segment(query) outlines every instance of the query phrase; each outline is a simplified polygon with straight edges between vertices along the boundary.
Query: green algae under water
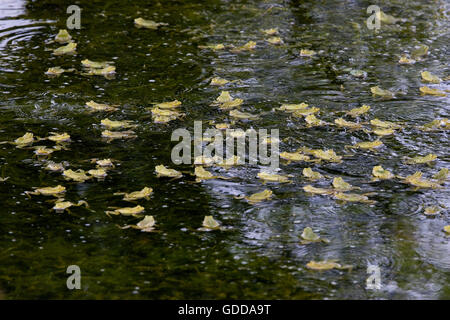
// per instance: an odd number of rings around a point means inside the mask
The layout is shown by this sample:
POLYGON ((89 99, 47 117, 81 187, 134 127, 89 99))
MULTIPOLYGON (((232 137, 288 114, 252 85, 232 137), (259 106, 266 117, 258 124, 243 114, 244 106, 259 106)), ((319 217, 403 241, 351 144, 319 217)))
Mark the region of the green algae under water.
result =
MULTIPOLYGON (((450 207, 448 182, 440 189, 415 191, 397 181, 370 183, 372 167, 378 165, 404 176, 420 170, 427 175, 450 166, 448 132, 423 132, 413 128, 435 119, 449 116, 449 98, 419 95, 420 71, 427 70, 442 77, 448 76, 449 6, 445 1, 379 1, 383 11, 405 20, 395 25, 382 24, 378 34, 366 28, 366 4, 352 1, 136 1, 77 1, 82 10, 81 30, 68 30, 78 44, 76 56, 52 56, 49 50, 59 46, 47 43, 65 26, 67 8, 73 1, 10 1, 0 4, 0 141, 11 141, 29 131, 42 138, 52 131, 67 132, 73 137, 70 149, 53 153, 52 161, 69 161, 72 168, 90 169, 89 158, 111 158, 121 162, 104 181, 66 182, 60 174, 46 172, 30 150, 0 144, 0 173, 9 180, 0 183, 0 298, 67 299, 302 299, 450 298, 450 240, 441 230, 450 223, 448 208, 432 220, 423 214, 423 207, 439 203, 450 207), (264 186, 256 178, 259 166, 244 166, 217 173, 240 178, 236 180, 210 180, 194 185, 193 178, 162 180, 155 177, 154 166, 161 164, 183 171, 193 171, 192 166, 176 166, 170 161, 172 131, 178 128, 193 128, 193 120, 226 120, 227 114, 210 105, 222 90, 208 85, 214 76, 237 81, 222 87, 235 97, 244 99, 243 112, 266 113, 260 120, 238 124, 242 127, 279 128, 281 138, 292 137, 310 148, 335 150, 339 154, 346 153, 344 146, 377 138, 360 131, 346 131, 329 126, 305 129, 303 120, 293 120, 281 112, 269 112, 283 103, 308 103, 321 108, 319 118, 331 123, 337 117, 334 113, 368 104, 372 107, 366 118, 406 122, 407 128, 381 140, 385 145, 380 151, 356 153, 339 164, 281 164, 282 174, 294 174, 293 184, 264 186), (329 176, 339 176, 366 192, 376 192, 376 205, 344 203, 322 196, 308 196, 301 188, 308 183, 300 174, 307 165, 329 176), (108 206, 127 206, 114 192, 140 190, 146 185, 155 189, 150 201, 139 201, 156 220, 158 232, 148 233, 116 227, 140 221, 131 217, 105 216, 108 206), (116 120, 135 120, 137 139, 103 142, 99 122, 107 115, 86 113, 84 104, 91 100, 120 106, 120 111, 107 116, 116 120), (23 191, 59 184, 67 186, 67 200, 87 199, 93 212, 78 207, 65 214, 50 213, 51 204, 42 197, 28 198, 23 191), (51 67, 78 68, 81 60, 114 61, 118 71, 114 80, 68 73, 50 80, 44 73, 51 67), (147 109, 154 101, 168 101, 179 99, 186 117, 163 125, 153 123, 147 109), (305 266, 310 260, 339 259, 340 263, 353 265, 352 271, 310 271, 305 266), (422 61, 409 66, 398 65, 398 57, 421 43, 430 46, 430 54, 422 61), (217 43, 242 45, 251 40, 258 43, 252 52, 211 51, 198 46, 217 43), (262 191, 268 187, 275 193, 272 200, 253 205, 233 197, 262 191), (366 290, 367 267, 369 263, 380 266, 382 290, 366 290), (81 269, 81 290, 66 289, 66 267, 77 264, 81 269), (207 214, 231 228, 226 231, 196 232, 207 214), (331 243, 300 244, 300 234, 308 225, 331 243), (133 19, 140 17, 170 24, 156 31, 135 28, 133 19), (401 93, 391 100, 373 99, 369 88, 377 85, 401 93), (432 153, 439 157, 432 165, 406 165, 402 159, 432 153), (267 43, 261 29, 278 28, 285 45, 275 46, 267 43), (319 53, 312 59, 298 56, 302 47, 319 53), (349 74, 350 69, 366 71, 367 76, 360 79, 349 74)), ((281 144, 281 151, 293 151, 301 145, 289 142, 281 144)), ((327 188, 330 180, 313 185, 327 188)), ((440 89, 449 89, 447 81, 440 89)))

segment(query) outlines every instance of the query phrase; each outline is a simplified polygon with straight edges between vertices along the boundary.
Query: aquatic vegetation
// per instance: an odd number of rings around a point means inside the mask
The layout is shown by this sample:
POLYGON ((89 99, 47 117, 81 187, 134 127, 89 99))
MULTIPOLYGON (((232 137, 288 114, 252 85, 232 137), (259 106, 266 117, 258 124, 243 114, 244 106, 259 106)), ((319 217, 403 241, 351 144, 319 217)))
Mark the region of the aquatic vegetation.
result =
POLYGON ((107 118, 102 120, 101 121, 101 125, 104 126, 109 129, 120 129, 133 128, 137 126, 137 125, 131 123, 133 122, 129 120, 119 121, 117 121, 111 120, 107 118))
POLYGON ((316 52, 312 50, 305 49, 301 49, 300 52, 300 56, 305 57, 311 57, 317 54, 316 53, 316 52))
POLYGON ((28 196, 34 195, 51 196, 58 197, 62 197, 66 191, 66 187, 59 185, 55 186, 57 187, 50 187, 34 188, 34 191, 25 191, 24 193, 28 196))
POLYGON ((58 33, 55 37, 55 41, 61 43, 66 43, 70 42, 72 38, 66 29, 60 29, 58 33))
POLYGON ((92 178, 93 177, 87 176, 85 171, 81 169, 74 171, 71 169, 67 169, 69 170, 64 170, 62 174, 66 180, 71 180, 73 181, 82 183, 92 178))
POLYGON ((367 193, 366 195, 362 194, 346 193, 338 192, 334 194, 334 198, 345 202, 360 202, 362 203, 373 204, 377 202, 374 200, 369 200, 368 196, 367 198, 367 193))
POLYGON ((86 102, 86 106, 92 109, 90 110, 94 112, 96 111, 100 111, 111 112, 119 110, 116 107, 105 104, 103 104, 97 103, 92 100, 88 102, 86 102))
POLYGON ((156 222, 153 216, 149 215, 145 215, 144 218, 135 225, 128 225, 119 228, 124 229, 132 228, 137 229, 143 232, 153 232, 155 229, 156 222))
POLYGON ((426 82, 438 84, 439 83, 442 81, 438 76, 432 74, 428 71, 423 71, 425 72, 421 72, 421 76, 423 81, 426 82))
POLYGON ((301 243, 302 244, 308 244, 318 242, 330 243, 328 239, 320 238, 320 236, 313 232, 312 228, 310 227, 305 227, 300 237, 302 238, 301 243))
POLYGON ((119 208, 111 207, 109 208, 114 209, 113 211, 107 210, 109 211, 105 211, 105 212, 108 216, 113 215, 136 216, 134 217, 138 216, 145 211, 145 208, 139 205, 138 205, 134 207, 129 207, 119 208))
POLYGON ((382 89, 378 86, 374 86, 376 87, 371 87, 370 89, 373 95, 373 96, 380 97, 384 99, 390 99, 394 98, 394 93, 390 91, 385 89, 382 89))
POLYGON ((337 264, 337 260, 329 260, 317 261, 311 260, 306 266, 308 269, 320 271, 324 271, 333 269, 344 270, 351 270, 353 266, 349 265, 342 265, 338 263, 337 264))
POLYGON ((136 201, 141 199, 150 200, 150 196, 153 192, 153 189, 148 187, 144 187, 142 190, 129 193, 120 192, 116 193, 113 194, 116 195, 121 195, 125 196, 123 198, 124 201, 136 201))
POLYGON ((419 156, 406 160, 405 163, 410 164, 424 164, 429 163, 437 159, 437 155, 431 153, 425 156, 419 156))
POLYGON ((182 173, 174 169, 171 169, 167 168, 163 165, 158 165, 155 167, 155 171, 156 173, 158 178, 161 177, 180 178, 183 176, 182 173))
POLYGON ((370 110, 371 107, 367 105, 362 105, 361 107, 352 109, 346 113, 348 115, 355 118, 360 116, 366 113, 370 110))
POLYGON ((269 182, 286 183, 290 183, 289 177, 281 175, 276 174, 272 174, 264 171, 262 171, 257 174, 257 177, 263 181, 263 183, 269 182))
POLYGON ((138 28, 144 28, 153 30, 157 30, 160 26, 165 26, 169 25, 167 23, 157 22, 150 20, 146 20, 140 17, 135 19, 134 20, 135 26, 138 28))
POLYGON ((87 202, 83 200, 78 201, 76 204, 65 200, 60 198, 56 200, 55 204, 52 209, 53 210, 57 213, 61 213, 67 210, 67 212, 69 208, 75 206, 80 206, 84 205, 87 208, 89 208, 89 206, 87 202))
POLYGON ((421 94, 425 95, 429 95, 445 97, 446 95, 446 93, 440 90, 432 88, 426 87, 428 86, 422 86, 424 87, 420 87, 419 89, 421 93, 421 94))
POLYGON ((330 195, 334 193, 334 190, 322 188, 317 188, 310 185, 307 185, 303 187, 303 190, 307 193, 315 194, 320 195, 330 195))
POLYGON ((382 168, 384 167, 380 166, 374 166, 372 170, 372 173, 373 177, 372 181, 385 180, 393 179, 396 176, 389 171, 382 168))
POLYGON ((337 191, 344 192, 356 189, 360 189, 359 187, 355 187, 348 183, 344 181, 342 177, 335 177, 333 180, 332 184, 335 190, 337 191))
POLYGON ((313 171, 310 167, 306 167, 308 168, 304 168, 302 172, 303 176, 307 178, 309 180, 314 181, 325 178, 324 177, 324 176, 318 172, 313 171))
POLYGON ((225 79, 219 77, 215 77, 211 79, 210 85, 215 86, 222 86, 228 83, 229 83, 229 81, 225 79))
POLYGON ((71 42, 66 45, 53 50, 53 55, 59 56, 60 55, 71 55, 76 54, 76 49, 77 45, 75 42, 71 42))

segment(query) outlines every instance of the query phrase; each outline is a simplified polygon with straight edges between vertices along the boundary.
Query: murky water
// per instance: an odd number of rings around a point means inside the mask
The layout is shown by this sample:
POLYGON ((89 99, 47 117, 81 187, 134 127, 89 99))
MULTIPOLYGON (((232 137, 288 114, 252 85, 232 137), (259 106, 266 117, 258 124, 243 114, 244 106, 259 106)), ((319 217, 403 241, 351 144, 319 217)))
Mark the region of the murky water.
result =
MULTIPOLYGON (((450 223, 448 180, 441 189, 416 191, 397 180, 369 183, 373 166, 380 165, 402 177, 420 170, 428 177, 450 164, 448 131, 424 132, 415 128, 437 118, 449 117, 449 97, 420 96, 420 71, 427 70, 443 78, 449 76, 449 4, 445 1, 378 1, 383 11, 405 20, 395 25, 382 24, 378 34, 366 28, 368 2, 360 1, 105 1, 78 1, 82 11, 81 30, 69 31, 78 45, 76 56, 53 56, 49 50, 59 45, 49 42, 65 24, 70 1, 5 1, 0 2, 0 82, 2 97, 0 104, 0 141, 11 141, 29 131, 43 138, 53 131, 70 133, 73 141, 69 149, 53 153, 52 161, 68 161, 72 169, 93 169, 87 158, 111 158, 121 162, 104 181, 66 182, 60 173, 49 173, 29 149, 19 149, 7 144, 0 145, 0 173, 9 180, 0 183, 0 289, 7 298, 62 298, 241 299, 450 298, 450 240, 441 230, 450 223), (235 128, 280 129, 281 151, 293 151, 302 146, 319 149, 331 148, 345 157, 341 164, 282 163, 280 173, 293 175, 291 184, 262 184, 256 177, 262 166, 240 166, 229 169, 212 168, 211 172, 236 179, 194 183, 193 176, 171 181, 156 178, 154 166, 161 164, 183 171, 193 171, 192 165, 175 166, 171 161, 171 133, 178 128, 193 129, 193 120, 229 121, 228 113, 210 105, 223 89, 245 102, 240 110, 261 115, 257 121, 236 122, 235 128), (369 103, 371 110, 361 121, 376 119, 406 122, 406 128, 382 139, 384 146, 378 151, 352 152, 343 146, 376 139, 376 135, 329 126, 306 128, 304 120, 273 110, 284 103, 304 102, 321 108, 318 118, 331 123, 344 111, 369 103), (302 186, 329 187, 331 178, 312 183, 301 176, 304 166, 332 177, 340 176, 366 193, 374 191, 377 204, 341 203, 328 196, 310 196, 303 191, 302 186), (151 200, 138 202, 156 219, 158 232, 148 233, 116 227, 140 221, 136 218, 104 215, 109 206, 127 206, 114 192, 141 190, 145 185, 155 189, 151 200), (88 100, 119 105, 121 111, 108 115, 111 119, 136 121, 138 139, 107 142, 101 139, 100 121, 106 114, 85 112, 88 100), (73 207, 70 213, 58 214, 48 211, 53 206, 43 197, 28 198, 23 191, 60 184, 66 186, 68 201, 87 200, 93 212, 73 207), (53 66, 80 69, 80 61, 84 59, 115 62, 118 71, 114 80, 69 73, 50 79, 44 73, 53 66), (165 125, 153 123, 148 109, 154 101, 180 100, 186 117, 165 125), (336 270, 317 272, 305 268, 310 260, 338 259, 341 263, 354 265, 351 272, 336 270), (398 65, 399 57, 421 43, 430 46, 430 55, 414 65, 398 65), (257 48, 248 52, 212 51, 198 46, 219 43, 238 46, 256 40, 257 48), (368 263, 380 266, 382 289, 377 291, 365 289, 368 263), (272 200, 253 205, 233 197, 258 192, 267 188, 275 192, 272 200), (80 266, 82 290, 66 289, 66 268, 70 265, 80 266), (197 232, 205 215, 212 215, 230 230, 214 232, 197 232), (331 243, 300 244, 300 234, 308 225, 331 243), (156 31, 134 28, 133 21, 138 16, 170 24, 156 31), (406 165, 403 159, 432 153, 439 157, 432 165, 406 165), (284 44, 277 47, 266 42, 261 29, 277 27, 284 44), (376 85, 397 92, 394 100, 373 98, 369 88, 376 85), (432 219, 423 214, 424 207, 437 204, 448 207, 432 219), (208 85, 213 76, 236 81, 219 88, 208 85), (300 57, 299 49, 314 49, 318 54, 312 58, 300 57), (368 72, 365 78, 350 76, 348 67, 368 72)), ((432 87, 449 90, 448 81, 432 87)))

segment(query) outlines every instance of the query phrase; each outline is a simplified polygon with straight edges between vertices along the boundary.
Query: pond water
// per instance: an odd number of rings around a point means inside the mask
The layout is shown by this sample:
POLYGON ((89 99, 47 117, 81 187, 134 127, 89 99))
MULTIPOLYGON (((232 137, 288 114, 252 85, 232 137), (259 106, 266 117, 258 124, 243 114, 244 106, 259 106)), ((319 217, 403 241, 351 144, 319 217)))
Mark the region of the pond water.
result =
MULTIPOLYGON (((61 45, 51 42, 60 29, 66 29, 67 8, 73 1, 1 1, 0 5, 0 141, 12 141, 28 132, 43 138, 51 132, 68 132, 72 140, 67 149, 52 153, 51 161, 68 161, 72 170, 95 168, 87 159, 113 158, 119 162, 103 182, 92 179, 82 183, 66 181, 61 174, 44 170, 45 162, 33 156, 33 149, 0 144, 0 176, 9 179, 0 183, 0 297, 42 299, 320 299, 450 299, 450 238, 441 230, 450 223, 449 180, 439 188, 416 190, 396 179, 372 183, 372 167, 379 165, 402 177, 421 170, 427 178, 450 165, 448 130, 423 132, 417 128, 435 119, 449 117, 448 90, 446 97, 420 95, 421 72, 427 70, 442 78, 449 77, 449 3, 445 1, 376 1, 383 11, 403 20, 393 25, 382 23, 378 33, 366 27, 368 1, 250 1, 181 1, 95 0, 75 2, 81 7, 81 30, 68 30, 77 45, 77 55, 54 56, 51 51, 61 45), (194 120, 230 122, 229 113, 211 105, 223 89, 244 100, 240 110, 260 115, 256 121, 236 121, 233 128, 280 129, 280 151, 293 152, 299 148, 332 149, 344 157, 342 163, 281 162, 279 174, 292 175, 292 184, 263 183, 255 177, 263 165, 207 168, 214 174, 233 178, 229 180, 208 180, 198 183, 188 174, 177 180, 157 178, 154 167, 160 164, 185 172, 194 172, 191 165, 174 165, 171 160, 171 132, 180 127, 192 131, 194 120), (403 123, 403 129, 380 139, 385 145, 376 151, 348 149, 344 146, 378 139, 372 132, 342 129, 331 125, 307 128, 304 120, 274 109, 285 103, 304 103, 321 108, 316 117, 330 123, 352 108, 370 104, 370 111, 355 121, 366 122, 373 119, 403 123), (109 207, 131 206, 113 193, 140 190, 147 185, 155 191, 149 200, 138 201, 157 222, 156 233, 118 227, 139 222, 139 218, 105 215, 109 207), (302 190, 305 185, 328 188, 333 177, 340 177, 370 195, 375 204, 341 202, 329 196, 309 195, 302 190), (91 211, 76 206, 66 213, 54 213, 48 197, 25 195, 34 187, 55 186, 61 184, 67 188, 65 199, 88 201, 91 211), (44 74, 50 66, 81 70, 80 61, 85 59, 115 62, 115 79, 69 72, 52 79, 44 74), (134 120, 137 138, 108 142, 101 138, 101 119, 134 120), (155 102, 170 101, 180 99, 185 117, 163 124, 154 123, 148 108, 155 102), (306 268, 307 262, 329 259, 353 266, 352 270, 317 271, 306 268), (429 46, 429 54, 413 65, 398 64, 399 57, 421 44, 429 46), (119 111, 110 114, 86 112, 85 102, 92 100, 119 106, 119 111), (81 270, 81 290, 67 290, 67 266, 78 265, 81 270), (234 197, 259 192, 267 188, 273 191, 272 199, 254 205, 234 197), (366 289, 368 264, 380 267, 381 290, 366 289), (211 44, 242 46, 249 41, 256 41, 254 50, 239 52, 198 48, 211 44), (331 242, 303 245, 299 237, 306 226, 331 242), (137 16, 169 24, 156 30, 135 28, 133 21, 137 16), (208 214, 228 228, 223 231, 197 231, 208 214), (434 153, 438 158, 430 165, 406 165, 405 159, 434 153), (395 92, 395 98, 388 100, 373 97, 369 89, 375 85, 395 92), (261 29, 277 28, 283 45, 270 44, 261 29), (310 183, 301 174, 306 166, 329 177, 310 183), (441 204, 442 213, 432 218, 424 215, 424 207, 441 204), (214 76, 232 81, 220 88, 208 85, 214 76), (301 48, 317 52, 312 58, 299 55, 301 48), (355 77, 350 70, 364 70, 365 77, 355 77)), ((449 90, 449 80, 429 87, 449 90)), ((33 145, 55 145, 47 140, 33 145)))

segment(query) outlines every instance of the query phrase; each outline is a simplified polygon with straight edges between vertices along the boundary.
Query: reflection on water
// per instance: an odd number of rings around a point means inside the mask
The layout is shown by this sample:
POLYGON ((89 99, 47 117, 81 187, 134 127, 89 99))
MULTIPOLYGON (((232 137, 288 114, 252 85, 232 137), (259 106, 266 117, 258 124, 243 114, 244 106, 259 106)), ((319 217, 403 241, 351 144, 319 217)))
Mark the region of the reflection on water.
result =
MULTIPOLYGON (((0 219, 0 286, 9 298, 285 298, 449 298, 449 238, 440 230, 450 222, 448 181, 442 189, 414 191, 398 181, 370 182, 372 166, 380 165, 403 177, 421 169, 427 176, 449 166, 448 132, 421 132, 414 127, 448 115, 448 97, 419 96, 420 72, 426 69, 445 78, 448 74, 448 5, 444 0, 427 4, 420 1, 383 1, 381 9, 405 20, 397 25, 384 25, 377 35, 365 28, 366 4, 356 1, 271 1, 208 1, 207 5, 188 1, 167 1, 159 3, 111 1, 106 6, 82 1, 82 29, 69 31, 78 44, 76 56, 54 57, 49 50, 56 46, 50 42, 65 22, 67 5, 56 5, 51 1, 29 2, 9 1, 0 7, 0 83, 4 99, 0 103, 0 140, 12 140, 29 131, 40 137, 51 131, 69 132, 73 139, 69 150, 62 150, 51 157, 55 161, 69 160, 72 169, 91 169, 87 158, 112 158, 120 162, 104 181, 75 184, 64 181, 59 174, 46 173, 30 151, 0 144, 1 175, 11 178, 0 185, 2 209, 0 219), (211 170, 215 174, 236 178, 231 180, 209 180, 196 185, 191 178, 168 181, 156 179, 154 165, 170 165, 171 132, 178 127, 193 128, 193 120, 228 121, 227 114, 209 106, 221 90, 208 85, 213 76, 234 80, 221 88, 244 100, 242 111, 263 115, 260 120, 237 123, 235 127, 279 129, 282 140, 281 151, 293 151, 302 146, 332 150, 347 155, 341 164, 282 163, 280 173, 293 175, 293 184, 263 184, 255 178, 261 166, 246 166, 211 170), (350 152, 343 146, 377 138, 373 134, 330 127, 304 128, 304 122, 271 110, 283 103, 304 103, 322 108, 318 118, 331 123, 343 112, 367 103, 372 107, 368 118, 404 122, 409 126, 392 136, 381 138, 386 146, 377 151, 350 152), (364 192, 375 192, 376 205, 341 203, 329 197, 304 193, 302 187, 310 183, 300 174, 307 165, 329 177, 341 177, 364 192), (151 200, 141 204, 155 217, 160 232, 147 234, 116 228, 137 220, 125 217, 107 217, 104 213, 108 206, 125 206, 113 192, 141 190, 146 185, 156 191, 151 200), (100 137, 99 121, 107 116, 85 113, 84 103, 90 100, 120 105, 122 110, 110 117, 137 121, 138 139, 105 143, 100 137), (22 193, 36 186, 52 185, 65 184, 69 200, 87 199, 93 214, 76 207, 70 215, 49 213, 50 204, 40 197, 29 199, 22 193), (50 80, 43 74, 49 67, 78 68, 81 60, 114 61, 118 72, 114 80, 69 73, 50 80), (166 125, 153 124, 146 109, 154 101, 182 100, 186 118, 166 125), (313 272, 304 267, 310 260, 335 259, 354 266, 352 271, 313 272), (408 67, 397 64, 399 57, 420 43, 430 46, 430 54, 424 61, 408 67), (83 291, 71 292, 65 288, 65 268, 73 263, 81 266, 83 291), (251 40, 257 43, 255 51, 238 53, 198 49, 199 45, 220 43, 239 46, 251 40), (365 289, 368 263, 380 266, 383 288, 378 292, 365 289), (133 18, 140 16, 169 23, 168 27, 154 32, 133 27, 133 18), (204 233, 196 231, 205 215, 212 215, 230 230, 204 233), (273 190, 274 199, 254 205, 234 198, 268 189, 273 190), (300 244, 299 235, 308 226, 331 243, 300 244), (404 158, 434 153, 439 157, 432 166, 404 164, 404 158), (396 92, 395 100, 373 99, 369 88, 376 85, 396 92), (278 47, 267 43, 261 30, 277 27, 284 44, 278 47), (439 217, 427 218, 422 208, 438 203, 447 207, 439 217), (318 52, 317 57, 304 59, 297 52, 304 47, 318 52), (367 77, 359 78, 350 75, 349 69, 366 71, 367 77)), ((311 184, 328 189, 330 178, 311 184)), ((193 167, 176 168, 190 173, 193 167)), ((445 81, 439 89, 450 89, 445 81)))

